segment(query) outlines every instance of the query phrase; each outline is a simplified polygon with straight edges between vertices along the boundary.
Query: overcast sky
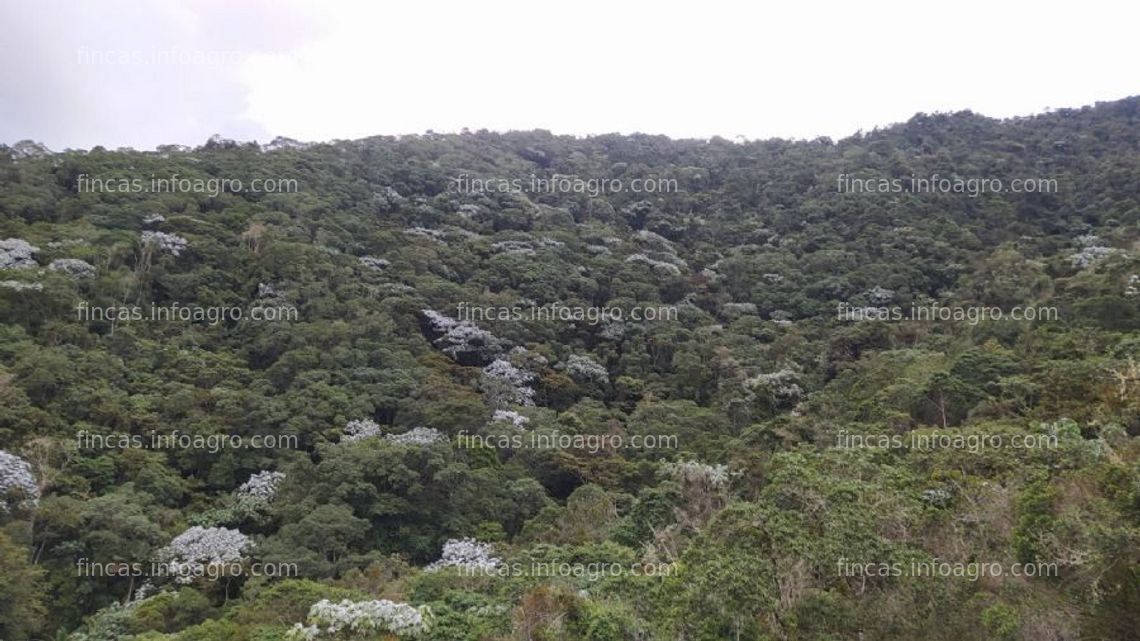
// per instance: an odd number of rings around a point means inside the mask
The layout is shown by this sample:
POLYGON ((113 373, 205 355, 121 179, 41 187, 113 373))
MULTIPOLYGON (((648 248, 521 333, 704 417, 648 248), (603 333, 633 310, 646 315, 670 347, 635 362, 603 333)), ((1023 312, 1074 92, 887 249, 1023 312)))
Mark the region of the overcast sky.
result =
POLYGON ((279 135, 308 140, 470 129, 543 129, 569 134, 646 132, 681 137, 839 137, 908 119, 913 113, 969 109, 1000 118, 1140 94, 1136 31, 1140 4, 1125 0, 904 2, 713 0, 635 2, 620 0, 522 1, 338 0, 0 0, 0 143, 32 138, 54 149, 129 146, 145 150, 164 143, 201 144, 212 134, 265 142, 279 135))

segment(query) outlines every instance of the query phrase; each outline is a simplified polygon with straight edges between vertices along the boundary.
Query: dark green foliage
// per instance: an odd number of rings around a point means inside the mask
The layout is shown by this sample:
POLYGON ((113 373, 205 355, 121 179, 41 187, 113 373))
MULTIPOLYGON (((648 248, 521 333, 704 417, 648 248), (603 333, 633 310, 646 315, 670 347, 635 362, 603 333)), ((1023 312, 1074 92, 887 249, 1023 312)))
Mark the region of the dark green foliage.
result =
POLYGON ((19 237, 38 247, 34 268, 0 271, 0 448, 28 460, 42 497, 0 513, 0 639, 75 641, 281 641, 317 601, 388 599, 432 608, 430 639, 449 640, 953 640, 1136 637, 1140 496, 1140 262, 1138 98, 1113 103, 1004 122, 964 113, 928 115, 846 140, 728 142, 611 135, 577 138, 541 131, 367 138, 278 151, 216 141, 194 150, 70 152, 16 161, 0 146, 0 240, 19 237), (156 594, 132 603, 146 577, 78 574, 77 563, 144 564, 189 526, 237 528, 255 544, 245 563, 293 564, 298 576, 231 576, 180 583, 154 576, 156 594), (840 194, 836 177, 924 177, 1055 178, 1059 193, 840 194), (296 179, 296 193, 94 193, 77 188, 78 177, 145 178, 175 174, 190 178, 296 179), (533 305, 623 309, 623 320, 476 318, 485 334, 455 353, 423 310, 457 317, 461 308, 533 305), (456 188, 457 176, 529 180, 529 176, 676 180, 669 193, 471 193, 456 188), (934 562, 1054 564, 1057 576, 957 578, 846 575, 841 564, 934 562), (274 322, 81 318, 81 306, 295 308, 296 318, 274 322), (1056 319, 844 321, 842 308, 934 306, 1056 309, 1056 319), (501 573, 469 576, 451 567, 427 572, 446 540, 467 537, 493 543, 501 573), (470 442, 516 435, 623 438, 625 446, 537 449, 470 442), (1046 438, 1043 447, 906 447, 916 438, 1046 438), (519 385, 488 379, 480 368, 500 357, 527 373, 533 406, 504 401, 519 385), (152 438, 173 435, 202 440, 284 438, 280 447, 149 447, 152 438), (237 488, 260 471, 284 472, 272 502, 243 504, 237 488), (536 567, 617 563, 627 570, 613 576, 542 574, 536 567), (181 236, 188 246, 177 256, 140 242, 146 229, 181 236), (438 443, 401 443, 390 437, 421 426, 439 430, 438 443), (384 435, 352 441, 343 433, 349 421, 373 421, 384 435), (68 258, 89 262, 95 275, 76 278, 47 265, 68 258), (632 320, 633 308, 675 309, 667 320, 632 320), (654 450, 627 447, 646 436, 665 440, 654 450), (687 474, 661 462, 700 461, 687 474), (627 571, 637 563, 660 569, 654 576, 627 571), (519 414, 491 419, 504 404, 519 414))

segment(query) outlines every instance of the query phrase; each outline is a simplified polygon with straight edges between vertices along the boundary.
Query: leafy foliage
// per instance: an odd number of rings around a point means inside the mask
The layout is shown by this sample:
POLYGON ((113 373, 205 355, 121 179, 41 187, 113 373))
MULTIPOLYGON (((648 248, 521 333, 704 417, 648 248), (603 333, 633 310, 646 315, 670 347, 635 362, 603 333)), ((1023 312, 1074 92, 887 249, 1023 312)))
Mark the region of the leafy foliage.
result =
POLYGON ((1135 638, 1140 537, 1140 296, 1136 295, 1140 233, 1140 98, 1002 121, 969 113, 918 115, 903 124, 841 140, 739 142, 611 135, 577 138, 543 132, 435 134, 266 147, 217 139, 196 149, 72 151, 28 156, 0 147, 0 571, 0 637, 11 640, 282 641, 288 638, 550 639, 932 639, 1135 638), (850 194, 836 190, 836 177, 905 178, 943 176, 1056 179, 1057 193, 850 194), (192 179, 272 177, 297 180, 296 193, 101 192, 76 188, 79 175, 116 179, 176 174, 192 179), (530 175, 673 180, 678 188, 664 193, 461 190, 456 177, 528 179, 530 175), (1057 576, 948 577, 845 575, 842 562, 934 562, 1053 563, 1057 576), (837 308, 1055 307, 1058 317, 996 321, 850 321, 837 308), (163 306, 296 308, 296 317, 284 320, 158 321, 78 313, 90 309, 163 306), (196 569, 233 562, 223 577, 166 582, 130 570, 156 559, 196 569), (546 307, 624 310, 620 317, 467 316, 472 310, 546 307), (920 438, 978 442, 997 436, 1005 447, 877 447, 920 438), (632 309, 677 311, 656 321, 633 316, 632 309), (525 447, 540 437, 583 445, 525 447), (204 445, 156 447, 158 436, 204 445), (1008 447, 1013 439, 1033 439, 1040 447, 1008 447))

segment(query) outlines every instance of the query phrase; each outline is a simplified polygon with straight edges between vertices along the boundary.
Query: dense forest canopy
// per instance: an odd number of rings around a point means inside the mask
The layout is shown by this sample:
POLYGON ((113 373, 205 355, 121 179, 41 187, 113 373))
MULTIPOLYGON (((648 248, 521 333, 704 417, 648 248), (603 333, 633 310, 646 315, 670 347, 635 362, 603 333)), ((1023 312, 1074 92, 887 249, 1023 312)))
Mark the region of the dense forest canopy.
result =
POLYGON ((812 640, 1137 639, 1140 623, 1140 97, 1006 121, 970 113, 920 114, 904 123, 841 140, 678 140, 646 135, 557 136, 545 131, 414 135, 321 143, 245 143, 216 138, 195 149, 49 151, 28 140, 0 150, 0 640, 270 641, 303 638, 812 640), (963 571, 928 577, 910 570, 941 565, 963 571), (915 308, 951 315, 916 321, 915 308), (950 188, 914 191, 913 179, 950 188))

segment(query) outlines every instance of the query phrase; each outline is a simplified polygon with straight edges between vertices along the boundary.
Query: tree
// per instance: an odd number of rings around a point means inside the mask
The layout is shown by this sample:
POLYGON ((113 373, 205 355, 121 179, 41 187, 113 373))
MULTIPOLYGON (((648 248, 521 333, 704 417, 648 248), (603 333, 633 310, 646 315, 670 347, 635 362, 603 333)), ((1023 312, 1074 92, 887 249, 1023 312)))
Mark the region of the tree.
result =
POLYGON ((35 638, 48 614, 42 591, 43 571, 29 562, 29 549, 19 546, 0 529, 0 571, 5 579, 0 582, 0 638, 10 641, 22 641, 35 638))

